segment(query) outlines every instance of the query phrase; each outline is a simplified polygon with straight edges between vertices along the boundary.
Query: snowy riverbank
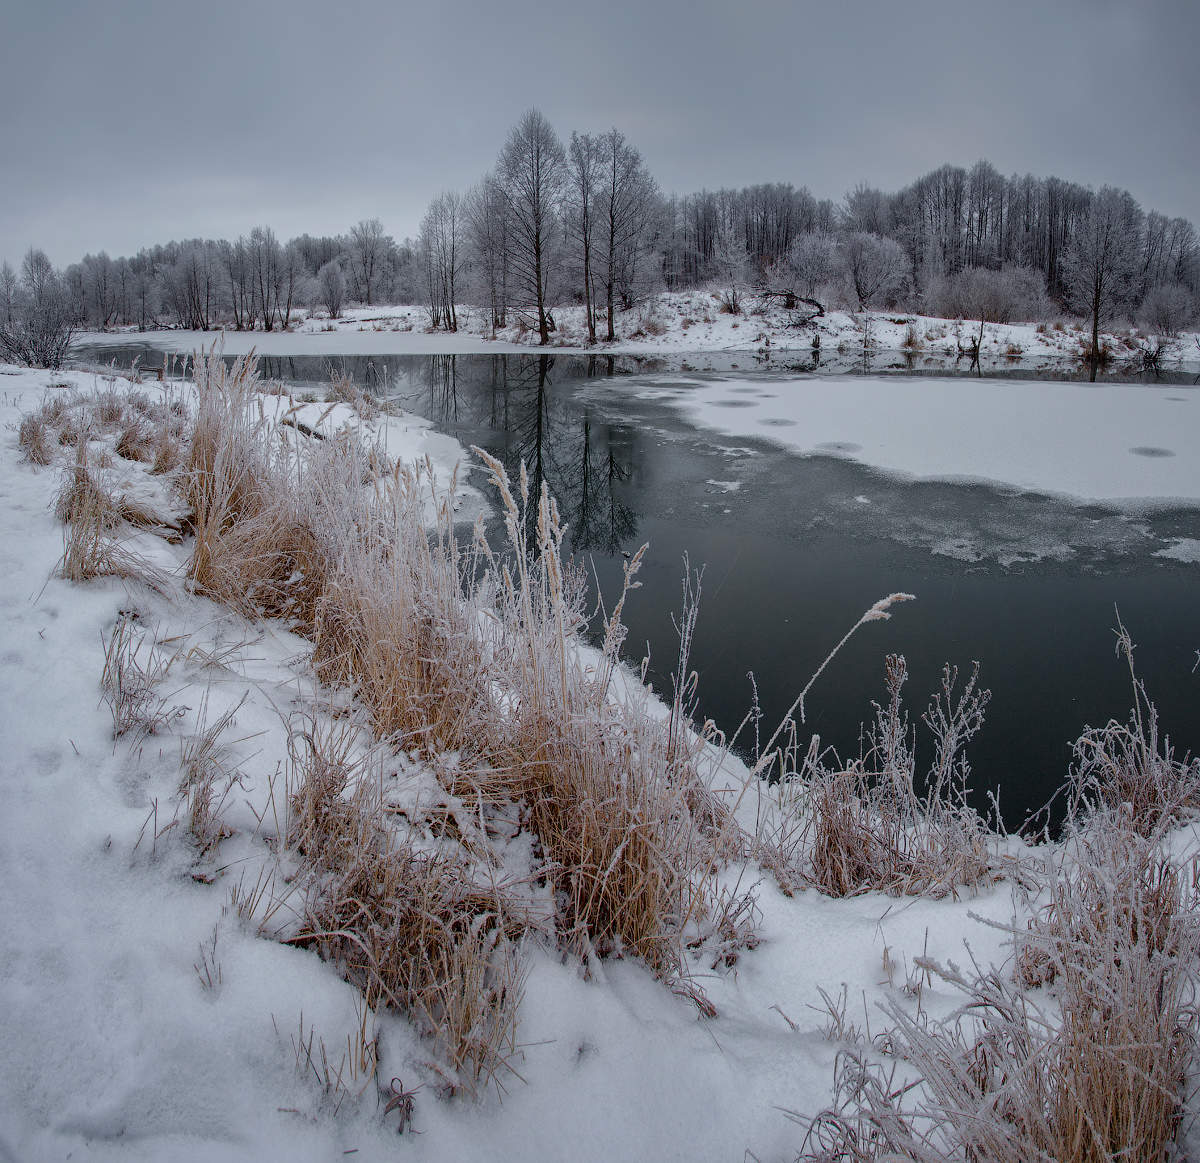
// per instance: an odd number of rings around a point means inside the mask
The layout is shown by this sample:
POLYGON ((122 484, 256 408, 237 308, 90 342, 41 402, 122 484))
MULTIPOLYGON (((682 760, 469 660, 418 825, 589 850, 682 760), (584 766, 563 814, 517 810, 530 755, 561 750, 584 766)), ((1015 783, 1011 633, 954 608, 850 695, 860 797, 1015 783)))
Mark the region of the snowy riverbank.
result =
MULTIPOLYGON (((810 358, 816 339, 825 361, 841 354, 852 367, 863 362, 863 353, 905 353, 917 371, 927 362, 970 360, 962 354, 978 333, 978 324, 898 313, 832 311, 802 328, 795 325, 796 315, 773 302, 737 316, 720 311, 720 295, 704 291, 664 293, 618 316, 616 342, 589 344, 582 306, 555 308, 556 323, 549 348, 599 354, 657 355, 696 352, 747 352, 763 357, 810 358)), ((226 354, 237 355, 253 349, 262 355, 505 354, 539 352, 536 332, 513 324, 492 334, 487 313, 479 308, 461 308, 458 333, 429 329, 427 312, 417 305, 347 309, 342 318, 333 322, 319 313, 297 320, 289 332, 223 332, 226 354)), ((1030 370, 1077 362, 1089 338, 1081 324, 986 324, 980 355, 983 366, 1030 370)), ((212 343, 219 333, 165 330, 80 333, 76 343, 91 345, 143 342, 185 354, 212 343)), ((1200 364, 1200 345, 1191 333, 1171 343, 1165 366, 1200 364)), ((1106 333, 1104 340, 1117 362, 1138 358, 1136 333, 1106 333)))

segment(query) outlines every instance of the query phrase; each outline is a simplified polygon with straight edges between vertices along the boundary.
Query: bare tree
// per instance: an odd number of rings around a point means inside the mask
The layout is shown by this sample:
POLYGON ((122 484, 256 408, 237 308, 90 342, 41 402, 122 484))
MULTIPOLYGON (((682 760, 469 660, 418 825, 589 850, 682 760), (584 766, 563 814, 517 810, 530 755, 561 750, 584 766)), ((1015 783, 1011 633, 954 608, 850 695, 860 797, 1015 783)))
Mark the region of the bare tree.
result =
POLYGON ((290 326, 292 312, 299 304, 307 274, 307 269, 302 250, 293 239, 281 251, 276 297, 277 311, 281 326, 286 331, 290 326))
POLYGON ((217 244, 206 240, 195 239, 170 247, 175 250, 174 259, 163 274, 166 303, 183 327, 195 330, 208 330, 214 323, 222 304, 219 251, 217 244))
POLYGON ((277 238, 269 227, 256 227, 251 231, 247 245, 247 253, 252 297, 265 331, 273 330, 278 310, 281 287, 282 249, 277 238))
POLYGON ((346 289, 346 280, 339 262, 334 258, 322 265, 317 273, 317 278, 319 301, 324 303, 331 320, 340 318, 346 289))
POLYGON ((1063 260, 1063 272, 1070 302, 1074 308, 1091 319, 1091 353, 1094 375, 1099 353, 1099 332, 1101 324, 1111 318, 1130 298, 1135 268, 1141 211, 1127 192, 1104 186, 1094 198, 1075 235, 1073 243, 1063 260))
POLYGON ((58 280, 52 264, 44 251, 38 248, 31 247, 22 259, 21 283, 25 291, 32 296, 38 296, 47 285, 58 280))
POLYGON ((564 204, 564 222, 567 232, 578 248, 582 264, 582 281, 589 342, 596 343, 596 314, 594 298, 592 261, 599 173, 602 163, 602 141, 587 134, 572 133, 568 154, 568 179, 564 204))
POLYGON ((17 274, 6 259, 0 267, 0 322, 11 323, 13 318, 13 313, 17 302, 18 288, 17 274))
POLYGON ((566 155, 561 143, 549 122, 537 109, 530 109, 512 131, 499 157, 497 172, 506 199, 508 218, 509 265, 515 283, 535 304, 540 343, 547 344, 552 321, 549 313, 551 280, 554 252, 559 235, 558 209, 567 175, 566 155))
POLYGON ((718 235, 713 255, 715 275, 722 289, 721 309, 732 314, 739 314, 742 309, 742 296, 750 275, 751 261, 742 233, 730 227, 723 227, 718 235))
POLYGON ((470 240, 475 254, 478 273, 485 285, 491 314, 491 325, 494 338, 496 328, 505 326, 508 288, 508 219, 507 200, 501 184, 494 175, 489 175, 467 195, 465 204, 470 240))
POLYGON ((143 252, 131 263, 132 277, 131 297, 133 301, 131 305, 131 315, 141 331, 146 330, 155 319, 161 304, 161 286, 153 261, 143 252))
POLYGON ((426 296, 432 325, 456 332, 458 323, 456 304, 459 281, 465 266, 466 250, 463 244, 464 215, 462 198, 455 192, 444 192, 434 199, 422 221, 418 242, 418 248, 425 277, 426 296))
POLYGON ((623 278, 632 286, 636 276, 637 267, 646 247, 650 224, 656 210, 658 191, 638 151, 614 128, 600 138, 597 144, 600 157, 597 197, 600 278, 604 287, 608 342, 615 341, 614 302, 616 289, 623 278))
POLYGON ((372 306, 379 283, 386 280, 386 261, 393 242, 385 233, 381 221, 376 218, 361 221, 351 229, 349 254, 351 274, 355 296, 368 306, 372 306))
POLYGON ((245 238, 239 238, 235 244, 224 240, 219 244, 222 267, 226 277, 230 304, 235 328, 239 330, 254 330, 257 310, 254 299, 248 254, 249 246, 245 238))
POLYGON ((895 240, 870 233, 854 232, 846 238, 841 249, 842 262, 849 284, 860 310, 866 310, 872 303, 896 294, 903 289, 909 279, 910 263, 903 249, 895 240))
POLYGON ((844 228, 851 232, 882 235, 888 230, 890 223, 890 198, 881 191, 860 182, 853 190, 847 193, 843 212, 844 228))
POLYGON ((114 264, 106 252, 96 255, 86 254, 81 262, 87 320, 99 330, 107 330, 116 316, 118 306, 114 264))

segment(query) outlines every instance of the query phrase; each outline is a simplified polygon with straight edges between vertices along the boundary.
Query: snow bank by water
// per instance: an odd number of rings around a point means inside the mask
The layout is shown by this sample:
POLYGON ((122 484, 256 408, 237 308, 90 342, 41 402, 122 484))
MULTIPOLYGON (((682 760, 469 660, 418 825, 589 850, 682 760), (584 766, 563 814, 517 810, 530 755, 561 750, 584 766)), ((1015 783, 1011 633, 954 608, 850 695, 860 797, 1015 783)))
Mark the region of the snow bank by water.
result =
MULTIPOLYGON (((428 315, 419 305, 347 309, 343 318, 333 321, 321 314, 295 320, 291 332, 201 332, 177 330, 82 333, 77 342, 92 345, 146 342, 170 351, 189 352, 211 344, 218 334, 223 334, 227 355, 243 354, 252 348, 265 355, 505 354, 567 349, 584 353, 654 355, 699 352, 746 352, 765 359, 777 354, 787 358, 810 354, 815 339, 825 361, 840 354, 846 364, 861 362, 865 343, 876 353, 905 351, 912 362, 956 360, 977 331, 977 325, 908 314, 834 311, 804 327, 795 326, 795 315, 772 302, 735 316, 720 312, 720 294, 698 290, 657 295, 616 317, 616 342, 589 344, 583 307, 556 306, 549 348, 540 348, 537 332, 514 324, 493 334, 487 312, 462 306, 458 333, 428 330, 428 315)), ((987 324, 981 347, 983 367, 1032 368, 1077 362, 1087 336, 1079 325, 987 324)), ((1200 361, 1196 336, 1184 335, 1166 360, 1200 361)), ((1105 341, 1119 359, 1137 354, 1121 337, 1107 335, 1105 341)))
POLYGON ((921 378, 811 377, 745 380, 673 375, 639 376, 616 381, 616 389, 679 408, 692 422, 737 437, 758 436, 787 446, 802 454, 848 457, 888 472, 929 479, 984 480, 1070 497, 1135 504, 1200 503, 1200 391, 1139 385, 921 378))

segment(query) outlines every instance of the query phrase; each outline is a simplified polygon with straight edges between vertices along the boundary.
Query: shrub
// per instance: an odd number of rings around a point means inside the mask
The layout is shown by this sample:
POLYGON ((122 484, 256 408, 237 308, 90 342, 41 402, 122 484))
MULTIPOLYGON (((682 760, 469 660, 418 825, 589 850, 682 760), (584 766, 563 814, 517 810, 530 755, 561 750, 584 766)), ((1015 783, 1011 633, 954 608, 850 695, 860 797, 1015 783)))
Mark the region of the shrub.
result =
POLYGON ((55 369, 62 366, 74 335, 75 323, 68 295, 57 276, 51 275, 27 293, 18 303, 10 319, 0 322, 0 357, 27 366, 55 369))

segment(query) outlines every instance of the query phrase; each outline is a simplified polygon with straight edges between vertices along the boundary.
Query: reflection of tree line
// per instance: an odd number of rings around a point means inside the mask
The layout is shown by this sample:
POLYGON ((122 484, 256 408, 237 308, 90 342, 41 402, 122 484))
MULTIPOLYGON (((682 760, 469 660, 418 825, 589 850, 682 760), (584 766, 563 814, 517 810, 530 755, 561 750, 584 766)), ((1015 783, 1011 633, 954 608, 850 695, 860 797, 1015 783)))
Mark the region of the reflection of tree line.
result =
MULTIPOLYGON (((613 554, 637 534, 639 515, 621 496, 620 486, 632 476, 635 454, 635 433, 630 426, 594 420, 590 408, 570 409, 553 393, 554 371, 560 357, 542 354, 535 357, 502 355, 461 361, 454 355, 429 356, 424 360, 421 410, 435 423, 450 430, 467 423, 489 427, 495 435, 489 442, 489 451, 500 458, 515 481, 523 461, 530 479, 531 498, 537 497, 544 482, 559 504, 573 552, 595 550, 613 554)), ((568 359, 560 370, 566 380, 615 374, 615 358, 591 356, 585 360, 568 359)), ((531 524, 537 520, 535 503, 528 514, 531 524)))
POLYGON ((348 375, 359 387, 368 392, 384 394, 387 390, 394 367, 390 368, 387 362, 371 356, 294 356, 260 355, 257 359, 259 375, 266 380, 275 380, 288 384, 312 383, 326 386, 334 375, 348 375))

